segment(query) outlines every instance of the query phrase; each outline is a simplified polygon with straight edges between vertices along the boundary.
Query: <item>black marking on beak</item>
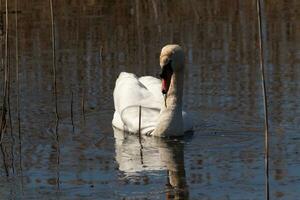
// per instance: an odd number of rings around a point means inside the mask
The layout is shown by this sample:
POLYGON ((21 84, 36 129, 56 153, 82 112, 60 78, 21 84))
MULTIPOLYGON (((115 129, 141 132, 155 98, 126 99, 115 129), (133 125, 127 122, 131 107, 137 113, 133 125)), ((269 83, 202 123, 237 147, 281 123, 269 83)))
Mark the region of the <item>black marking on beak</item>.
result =
POLYGON ((161 79, 166 79, 167 77, 167 75, 168 73, 173 74, 173 70, 171 65, 171 61, 170 60, 167 64, 162 67, 162 70, 160 75, 159 75, 161 79))
MULTIPOLYGON (((163 78, 164 84, 164 86, 162 90, 162 94, 166 96, 170 82, 171 77, 173 73, 173 70, 171 65, 171 61, 169 61, 166 65, 162 66, 162 70, 160 76, 162 80, 163 78), (167 87, 165 87, 166 85, 167 83, 167 87)), ((166 101, 166 98, 165 99, 166 101)))

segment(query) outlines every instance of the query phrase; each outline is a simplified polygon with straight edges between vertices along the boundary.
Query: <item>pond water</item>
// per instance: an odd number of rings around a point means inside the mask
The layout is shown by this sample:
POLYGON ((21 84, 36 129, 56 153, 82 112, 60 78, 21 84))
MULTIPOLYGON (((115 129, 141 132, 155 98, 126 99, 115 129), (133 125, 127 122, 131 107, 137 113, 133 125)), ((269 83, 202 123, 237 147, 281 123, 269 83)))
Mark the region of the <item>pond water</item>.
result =
MULTIPOLYGON (((201 199, 205 200, 220 199, 265 199, 263 108, 259 62, 257 17, 255 0, 227 1, 223 0, 187 1, 136 1, 72 0, 54 1, 55 42, 55 55, 57 87, 58 122, 55 113, 55 100, 53 82, 53 63, 49 1, 28 1, 19 1, 18 10, 18 26, 21 141, 18 136, 17 105, 15 14, 14 1, 9 1, 9 62, 11 70, 11 83, 10 96, 12 127, 8 124, 4 137, 0 165, 0 199, 201 199), (114 131, 111 122, 114 110, 112 94, 116 78, 121 71, 133 72, 139 76, 146 75, 156 76, 160 71, 158 59, 161 47, 169 43, 178 43, 185 49, 186 63, 184 93, 184 109, 196 115, 196 132, 191 136, 179 139, 162 140, 155 138, 145 138, 142 142, 142 149, 137 137, 114 131), (9 169, 7 178, 4 165, 9 169)), ((266 25, 265 36, 267 89, 269 101, 270 139, 270 194, 272 199, 298 199, 300 194, 300 100, 300 2, 296 0, 287 1, 267 0, 264 14, 266 25)), ((1 0, 2 15, 1 22, 4 22, 4 0, 1 0)), ((1 98, 3 95, 3 73, 1 73, 1 98)), ((0 52, 4 60, 4 48, 0 52)), ((1 35, 2 45, 5 38, 1 35)))

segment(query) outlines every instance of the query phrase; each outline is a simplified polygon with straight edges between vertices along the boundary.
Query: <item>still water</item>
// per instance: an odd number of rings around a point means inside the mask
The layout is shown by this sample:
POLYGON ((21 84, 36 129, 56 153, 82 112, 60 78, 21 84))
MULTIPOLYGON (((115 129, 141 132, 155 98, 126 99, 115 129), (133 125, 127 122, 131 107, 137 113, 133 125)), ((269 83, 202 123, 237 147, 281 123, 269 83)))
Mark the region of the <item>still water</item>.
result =
MULTIPOLYGON (((57 92, 59 121, 56 121, 52 63, 51 21, 48 1, 19 1, 18 13, 21 140, 18 139, 17 107, 17 91, 15 57, 15 16, 14 1, 9 1, 9 53, 11 72, 11 110, 14 140, 10 137, 11 129, 8 124, 3 143, 4 151, 0 160, 0 199, 200 199, 207 200, 220 199, 241 200, 264 199, 265 184, 264 171, 263 105, 260 78, 256 5, 254 0, 159 1, 155 0, 141 1, 68 0, 54 1, 55 38, 56 42, 57 92), (121 71, 133 72, 140 76, 149 75, 156 76, 159 72, 158 58, 161 47, 168 43, 178 43, 184 48, 186 55, 186 64, 184 94, 184 108, 196 116, 196 131, 192 136, 175 140, 162 140, 154 138, 142 139, 142 149, 137 137, 114 131, 111 124, 114 109, 112 94, 115 80, 121 71), (10 176, 6 177, 4 159, 10 176)), ((300 100, 300 2, 296 0, 285 1, 277 0, 267 0, 264 16, 266 23, 266 70, 270 117, 270 194, 272 199, 298 199, 300 194, 300 100)), ((1 73, 1 98, 3 95, 3 73, 1 73)), ((0 6, 4 12, 4 0, 0 6)), ((2 23, 6 14, 2 14, 2 23)), ((3 59, 4 52, 2 48, 1 53, 3 59)))

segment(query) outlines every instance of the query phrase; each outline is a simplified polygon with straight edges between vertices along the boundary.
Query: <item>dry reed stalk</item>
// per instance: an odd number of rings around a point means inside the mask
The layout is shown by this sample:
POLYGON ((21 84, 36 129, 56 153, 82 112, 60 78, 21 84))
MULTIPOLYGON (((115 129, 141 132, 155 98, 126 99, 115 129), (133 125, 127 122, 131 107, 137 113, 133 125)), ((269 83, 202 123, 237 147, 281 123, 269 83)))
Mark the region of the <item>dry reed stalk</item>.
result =
POLYGON ((139 107, 139 140, 141 144, 141 104, 139 107))
POLYGON ((142 108, 140 104, 139 109, 139 137, 140 151, 141 163, 143 166, 143 147, 142 142, 141 127, 141 112, 142 108))
POLYGON ((60 144, 58 130, 59 121, 58 106, 57 87, 56 68, 56 48, 55 29, 54 16, 53 5, 53 1, 51 0, 49 0, 50 11, 51 19, 51 31, 52 49, 52 58, 53 80, 54 93, 55 101, 55 113, 56 117, 55 134, 56 138, 55 138, 57 146, 57 188, 59 191, 59 174, 60 156, 60 144))
POLYGON ((257 0, 256 5, 257 3, 257 12, 259 35, 259 47, 260 53, 259 57, 260 61, 261 77, 261 85, 263 94, 264 108, 264 121, 265 133, 264 131, 265 137, 265 181, 266 187, 265 191, 266 199, 269 200, 270 195, 269 194, 269 143, 269 133, 268 112, 268 101, 266 85, 265 80, 265 66, 264 53, 264 49, 263 42, 265 38, 263 36, 263 30, 262 30, 264 25, 262 20, 262 11, 264 7, 263 2, 262 4, 261 0, 257 0))
POLYGON ((56 47, 55 30, 54 16, 53 7, 53 1, 51 0, 49 0, 50 9, 51 21, 51 31, 52 49, 52 61, 53 79, 54 94, 55 102, 55 111, 56 119, 59 120, 58 109, 58 104, 57 99, 58 101, 57 94, 57 86, 56 69, 56 47))

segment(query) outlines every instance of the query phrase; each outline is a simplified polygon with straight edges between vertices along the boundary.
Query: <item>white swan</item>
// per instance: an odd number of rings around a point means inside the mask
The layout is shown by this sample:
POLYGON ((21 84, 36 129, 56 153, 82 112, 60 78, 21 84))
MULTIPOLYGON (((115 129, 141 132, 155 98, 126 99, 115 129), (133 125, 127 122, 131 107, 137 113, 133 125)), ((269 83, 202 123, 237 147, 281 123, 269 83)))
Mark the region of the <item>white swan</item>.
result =
POLYGON ((190 131, 192 127, 191 119, 182 110, 182 101, 184 77, 184 54, 182 48, 178 45, 167 45, 161 49, 160 64, 162 71, 161 76, 161 80, 150 76, 138 78, 133 74, 124 72, 121 73, 116 81, 114 92, 114 99, 115 111, 112 123, 115 128, 133 133, 139 133, 139 108, 141 105, 141 134, 163 137, 174 136, 182 136, 185 131, 190 131))

